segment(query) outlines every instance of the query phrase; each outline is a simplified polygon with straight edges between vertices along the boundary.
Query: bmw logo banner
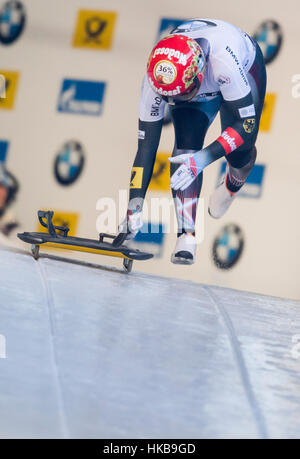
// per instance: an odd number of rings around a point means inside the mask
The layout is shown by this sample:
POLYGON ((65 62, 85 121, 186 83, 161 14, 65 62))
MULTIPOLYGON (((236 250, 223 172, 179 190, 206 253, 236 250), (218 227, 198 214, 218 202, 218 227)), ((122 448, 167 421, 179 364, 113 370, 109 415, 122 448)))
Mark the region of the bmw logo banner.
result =
POLYGON ((275 21, 271 20, 267 20, 260 25, 254 34, 253 37, 258 43, 262 51, 266 65, 267 64, 271 63, 277 56, 281 48, 283 37, 282 30, 279 24, 275 21))
POLYGON ((83 169, 84 163, 84 151, 82 145, 78 142, 73 140, 65 143, 57 155, 55 160, 54 169, 54 173, 57 180, 61 185, 71 185, 77 180, 83 169))
POLYGON ((0 10, 0 44, 8 45, 12 43, 19 38, 24 28, 26 19, 24 6, 21 2, 17 1, 7 1, 0 10))
POLYGON ((228 269, 233 267, 237 263, 241 256, 243 251, 244 245, 244 237, 242 231, 237 224, 229 224, 223 227, 215 239, 213 243, 212 252, 214 264, 220 269, 228 269))

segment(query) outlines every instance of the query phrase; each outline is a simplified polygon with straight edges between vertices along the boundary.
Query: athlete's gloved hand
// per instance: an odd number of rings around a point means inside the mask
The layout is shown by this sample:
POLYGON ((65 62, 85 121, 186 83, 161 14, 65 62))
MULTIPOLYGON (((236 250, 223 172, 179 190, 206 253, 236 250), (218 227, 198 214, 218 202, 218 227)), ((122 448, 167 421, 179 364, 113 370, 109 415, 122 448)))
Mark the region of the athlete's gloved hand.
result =
POLYGON ((211 161, 205 149, 193 154, 184 154, 169 158, 169 161, 174 164, 182 164, 171 177, 171 187, 175 190, 179 190, 183 191, 188 188, 195 179, 211 161))
POLYGON ((143 224, 142 217, 142 212, 134 212, 130 210, 128 210, 125 218, 120 224, 118 228, 119 232, 122 233, 127 233, 127 235, 126 239, 133 239, 141 228, 142 228, 143 224))
POLYGON ((142 216, 142 211, 134 211, 128 210, 125 218, 120 224, 118 228, 119 234, 115 238, 113 242, 113 246, 117 247, 123 244, 127 240, 135 239, 134 238, 143 225, 142 216))

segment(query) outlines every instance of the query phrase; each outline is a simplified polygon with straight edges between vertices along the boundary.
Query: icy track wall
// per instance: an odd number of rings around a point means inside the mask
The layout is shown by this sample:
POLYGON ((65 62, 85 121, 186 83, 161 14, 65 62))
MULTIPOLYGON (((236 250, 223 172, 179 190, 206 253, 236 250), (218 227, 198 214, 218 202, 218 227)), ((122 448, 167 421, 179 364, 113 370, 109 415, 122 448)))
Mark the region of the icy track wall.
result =
POLYGON ((184 281, 134 273, 130 275, 115 271, 95 268, 42 257, 37 263, 29 254, 0 250, 0 333, 6 344, 6 353, 0 355, 0 438, 14 437, 103 438, 267 438, 300 438, 300 391, 299 386, 300 368, 299 329, 297 320, 300 303, 184 281))
MULTIPOLYGON (((292 79, 299 71, 298 57, 299 51, 299 2, 295 0, 280 2, 254 0, 243 8, 239 8, 235 0, 208 2, 182 2, 171 0, 149 2, 134 0, 91 0, 47 1, 21 0, 26 9, 26 26, 19 38, 9 46, 1 45, 1 72, 14 72, 6 75, 10 82, 8 92, 10 102, 14 96, 13 107, 5 110, 0 102, 1 141, 8 142, 7 165, 19 178, 22 190, 15 209, 26 231, 33 231, 37 229, 36 210, 49 208, 63 212, 60 221, 69 222, 77 235, 96 238, 97 200, 102 196, 113 197, 118 204, 119 189, 127 189, 137 144, 137 123, 140 88, 150 51, 160 32, 165 33, 179 20, 196 17, 224 19, 240 27, 252 35, 265 20, 276 21, 282 30, 283 38, 281 49, 275 59, 267 65, 268 79, 268 97, 264 115, 263 129, 258 140, 258 168, 247 188, 247 197, 238 198, 226 217, 219 221, 212 220, 207 213, 208 198, 218 179, 221 165, 220 161, 205 170, 202 196, 205 200, 205 240, 198 248, 197 263, 191 268, 172 266, 169 260, 175 241, 175 234, 167 235, 150 249, 161 257, 140 265, 140 269, 149 273, 188 279, 199 282, 299 299, 300 295, 298 276, 299 268, 299 169, 300 165, 298 127, 300 100, 294 97, 298 93, 292 79), (236 224, 243 232, 244 250, 239 262, 229 271, 217 269, 212 259, 212 245, 222 228, 229 223, 236 224), (62 147, 72 140, 79 144, 78 151, 74 143, 68 144, 73 153, 83 150, 85 161, 81 175, 71 186, 63 186, 56 180, 53 170, 57 153, 67 151, 62 147), (91 111, 91 106, 84 108, 79 99, 94 98, 93 88, 98 88, 99 96, 94 107, 97 115, 85 114, 81 110, 91 111), (100 18, 100 23, 91 21, 94 16, 100 18)), ((165 174, 160 175, 157 171, 164 171, 173 146, 173 127, 169 124, 164 128, 159 150, 160 156, 156 171, 158 175, 148 196, 170 198, 170 192, 162 190, 166 184, 165 174)), ((277 46, 280 35, 276 29, 261 36, 261 44, 264 52, 272 53, 272 45, 277 46)), ((220 256, 229 257, 231 249, 236 250, 237 242, 233 237, 219 240, 220 256)), ((207 144, 219 137, 220 128, 218 118, 208 133, 207 144)), ((60 171, 64 179, 70 172, 68 158, 60 171)))

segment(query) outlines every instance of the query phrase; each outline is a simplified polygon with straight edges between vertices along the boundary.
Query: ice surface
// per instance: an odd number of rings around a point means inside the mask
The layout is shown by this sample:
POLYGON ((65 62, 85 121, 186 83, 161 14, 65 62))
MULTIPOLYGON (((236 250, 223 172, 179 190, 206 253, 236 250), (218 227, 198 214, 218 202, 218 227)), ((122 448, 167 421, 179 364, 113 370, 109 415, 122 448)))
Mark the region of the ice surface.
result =
MULTIPOLYGON (((112 438, 157 438, 300 437, 300 347, 299 302, 197 284, 191 282, 144 275, 134 271, 130 275, 117 271, 76 264, 49 257, 41 257, 37 263, 27 252, 0 249, 0 333, 6 340, 6 358, 0 358, 0 437, 112 438)), ((99 258, 100 262, 109 262, 109 258, 99 258)))

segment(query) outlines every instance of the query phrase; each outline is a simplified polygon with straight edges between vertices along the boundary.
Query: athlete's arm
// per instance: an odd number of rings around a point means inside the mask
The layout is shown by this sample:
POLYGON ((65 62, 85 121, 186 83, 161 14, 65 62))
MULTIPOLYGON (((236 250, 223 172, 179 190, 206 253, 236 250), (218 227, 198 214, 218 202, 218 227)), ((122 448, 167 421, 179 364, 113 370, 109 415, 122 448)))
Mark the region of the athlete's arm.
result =
POLYGON ((222 110, 228 125, 217 140, 204 149, 210 155, 212 160, 231 153, 242 145, 244 150, 252 146, 255 142, 258 130, 258 126, 253 99, 249 82, 237 52, 235 52, 227 45, 221 56, 215 56, 212 60, 213 70, 216 82, 219 84, 223 99, 222 110))
POLYGON ((130 202, 134 199, 139 198, 135 202, 140 203, 144 198, 146 193, 151 179, 157 151, 160 139, 163 122, 164 110, 166 102, 158 95, 151 88, 146 77, 143 82, 139 110, 139 121, 138 150, 133 164, 130 187, 130 202))

